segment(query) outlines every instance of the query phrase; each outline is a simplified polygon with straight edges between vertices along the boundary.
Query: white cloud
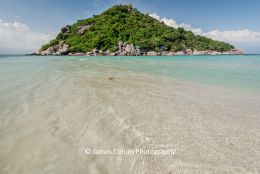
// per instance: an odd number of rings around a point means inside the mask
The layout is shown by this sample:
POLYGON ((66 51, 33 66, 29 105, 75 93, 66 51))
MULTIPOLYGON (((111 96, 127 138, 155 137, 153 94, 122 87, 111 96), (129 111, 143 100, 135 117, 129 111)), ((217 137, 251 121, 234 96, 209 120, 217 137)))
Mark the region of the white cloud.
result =
MULTIPOLYGON (((177 28, 181 27, 198 35, 204 36, 217 40, 226 42, 231 43, 235 45, 238 45, 243 47, 243 44, 260 44, 260 32, 256 32, 245 29, 246 30, 234 30, 226 31, 214 30, 206 32, 204 31, 200 28, 193 28, 191 25, 183 23, 178 23, 174 20, 173 19, 161 18, 155 13, 151 14, 148 14, 152 17, 160 21, 162 21, 167 25, 172 27, 177 28)), ((260 51, 260 47, 259 45, 259 49, 260 51)))
POLYGON ((155 13, 151 13, 148 15, 160 21, 160 16, 155 13))
POLYGON ((21 51, 19 52, 33 51, 37 50, 42 44, 46 43, 51 40, 54 36, 53 34, 49 34, 36 32, 31 31, 31 30, 27 25, 17 22, 9 23, 11 22, 5 22, 1 20, 0 21, 0 53, 3 52, 14 51, 16 52, 21 51))
POLYGON ((175 20, 171 19, 164 18, 160 18, 160 16, 155 13, 151 14, 148 14, 152 17, 158 20, 163 22, 167 25, 175 28, 180 28, 180 27, 185 29, 189 31, 191 31, 196 34, 201 35, 203 33, 202 29, 198 28, 194 28, 189 24, 181 23, 177 23, 175 20))
POLYGON ((234 43, 260 43, 260 32, 256 32, 248 30, 233 30, 227 31, 214 30, 207 32, 203 33, 203 35, 204 35, 211 38, 218 40, 226 41, 234 43))

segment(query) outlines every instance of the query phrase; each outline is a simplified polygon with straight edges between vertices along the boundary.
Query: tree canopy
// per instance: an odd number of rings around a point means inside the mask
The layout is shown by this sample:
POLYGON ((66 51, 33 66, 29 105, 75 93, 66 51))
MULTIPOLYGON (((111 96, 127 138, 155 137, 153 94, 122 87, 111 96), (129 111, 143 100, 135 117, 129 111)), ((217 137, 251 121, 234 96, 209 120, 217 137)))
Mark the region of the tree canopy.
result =
POLYGON ((176 28, 170 27, 146 14, 141 13, 130 5, 117 5, 110 8, 99 15, 95 15, 91 18, 79 20, 74 24, 70 26, 70 30, 66 32, 62 31, 58 34, 56 38, 47 44, 42 46, 41 50, 45 50, 50 47, 56 45, 61 41, 63 41, 70 46, 69 52, 88 52, 95 48, 105 51, 106 50, 114 51, 119 41, 125 42, 133 44, 141 49, 148 50, 153 50, 158 52, 163 51, 172 51, 174 52, 183 50, 189 48, 193 50, 195 49, 199 51, 205 50, 220 51, 218 52, 232 50, 235 47, 225 42, 216 41, 206 37, 196 35, 189 31, 187 31, 182 28, 176 28), (88 26, 87 30, 80 35, 78 31, 83 26, 88 26))

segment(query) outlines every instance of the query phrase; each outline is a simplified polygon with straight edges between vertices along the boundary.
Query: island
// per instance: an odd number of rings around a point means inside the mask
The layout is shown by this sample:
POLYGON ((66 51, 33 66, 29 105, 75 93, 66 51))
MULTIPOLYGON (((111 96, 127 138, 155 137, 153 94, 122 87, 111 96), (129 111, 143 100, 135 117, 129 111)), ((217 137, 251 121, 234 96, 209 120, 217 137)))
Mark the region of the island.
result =
POLYGON ((215 40, 195 34, 182 28, 174 28, 166 25, 162 22, 155 19, 148 14, 144 14, 139 11, 131 5, 117 5, 112 7, 98 15, 95 15, 91 18, 80 20, 73 24, 63 27, 57 36, 47 44, 42 46, 37 52, 32 54, 39 55, 59 55, 82 56, 163 56, 186 55, 235 55, 244 54, 242 50, 237 49, 231 44, 215 40))

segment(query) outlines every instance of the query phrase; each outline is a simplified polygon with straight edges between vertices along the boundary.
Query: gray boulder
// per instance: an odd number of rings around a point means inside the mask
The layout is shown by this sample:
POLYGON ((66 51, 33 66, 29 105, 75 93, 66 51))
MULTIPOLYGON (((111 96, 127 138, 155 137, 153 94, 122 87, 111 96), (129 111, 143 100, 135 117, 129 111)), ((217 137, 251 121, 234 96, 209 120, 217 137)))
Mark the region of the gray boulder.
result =
POLYGON ((55 49, 53 47, 49 47, 47 50, 41 51, 40 52, 41 55, 53 55, 55 53, 55 49))
POLYGON ((61 55, 66 55, 68 53, 69 49, 69 45, 65 44, 61 45, 59 45, 59 48, 57 52, 56 53, 56 54, 61 55))
POLYGON ((85 25, 78 27, 78 29, 77 34, 79 35, 83 35, 91 26, 92 25, 85 25))
POLYGON ((118 46, 118 52, 122 52, 123 44, 125 44, 121 41, 119 41, 118 46))
POLYGON ((118 56, 127 56, 127 52, 125 50, 123 51, 118 53, 118 56))
POLYGON ((65 34, 66 33, 70 33, 71 29, 71 27, 72 26, 68 25, 66 26, 61 29, 61 33, 65 34))
POLYGON ((141 51, 139 47, 137 45, 135 49, 136 51, 136 56, 141 56, 141 51))
POLYGON ((92 56, 92 52, 86 52, 86 56, 92 56))
POLYGON ((227 55, 241 55, 245 54, 245 52, 241 50, 237 49, 231 49, 231 50, 224 52, 222 52, 222 54, 227 55))
POLYGON ((161 54, 161 56, 167 56, 168 52, 166 51, 162 51, 161 54))
POLYGON ((176 55, 184 55, 186 54, 182 51, 179 51, 174 54, 176 55))
POLYGON ((174 52, 168 52, 167 56, 174 56, 175 55, 174 52))
POLYGON ((189 55, 193 54, 193 53, 192 49, 186 49, 185 52, 185 54, 189 55))
POLYGON ((69 45, 64 43, 64 41, 60 41, 58 45, 51 47, 48 48, 48 49, 41 51, 41 50, 37 52, 41 55, 65 55, 69 53, 69 45))
POLYGON ((96 54, 95 53, 97 54, 98 52, 99 54, 99 50, 95 48, 92 50, 92 53, 96 54))
POLYGON ((221 55, 221 52, 216 51, 212 51, 211 50, 210 55, 221 55))
POLYGON ((129 45, 128 43, 125 48, 125 52, 129 55, 131 56, 135 56, 136 55, 136 51, 134 45, 132 44, 129 45))
POLYGON ((147 56, 157 56, 159 54, 157 52, 153 51, 149 51, 148 53, 147 51, 147 56))
POLYGON ((193 55, 201 55, 200 51, 198 51, 195 49, 194 48, 193 55))
POLYGON ((106 50, 104 53, 104 55, 110 55, 110 50, 106 50))
POLYGON ((72 55, 77 56, 85 56, 85 54, 83 53, 75 53, 72 55))

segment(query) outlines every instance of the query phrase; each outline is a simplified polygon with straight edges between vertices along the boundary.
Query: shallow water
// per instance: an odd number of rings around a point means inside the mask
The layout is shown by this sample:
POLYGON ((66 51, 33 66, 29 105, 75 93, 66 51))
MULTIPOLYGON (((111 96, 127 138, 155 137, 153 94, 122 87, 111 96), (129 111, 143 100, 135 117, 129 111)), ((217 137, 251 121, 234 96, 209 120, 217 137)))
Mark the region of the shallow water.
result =
POLYGON ((260 147, 260 56, 207 56, 163 57, 48 57, 0 56, 0 173, 112 173, 249 173, 259 173, 260 147), (86 154, 86 149, 102 149, 106 150, 121 149, 176 149, 175 155, 117 155, 113 154, 103 155, 86 154), (109 80, 109 76, 115 79, 109 80))

